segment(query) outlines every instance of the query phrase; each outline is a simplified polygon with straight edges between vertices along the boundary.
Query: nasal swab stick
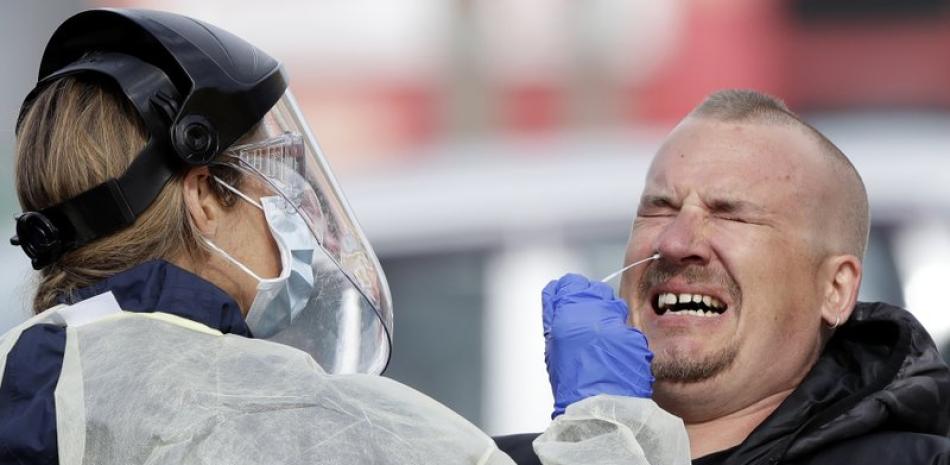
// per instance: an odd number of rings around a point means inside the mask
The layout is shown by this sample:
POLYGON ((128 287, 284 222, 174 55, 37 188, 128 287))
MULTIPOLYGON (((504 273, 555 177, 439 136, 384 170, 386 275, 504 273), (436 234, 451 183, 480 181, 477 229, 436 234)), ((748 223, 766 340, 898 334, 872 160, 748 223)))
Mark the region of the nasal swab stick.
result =
POLYGON ((658 259, 660 256, 659 252, 651 256, 641 260, 635 262, 625 266, 619 270, 607 276, 600 281, 602 282, 608 282, 616 277, 620 275, 625 271, 635 266, 654 260, 658 259))

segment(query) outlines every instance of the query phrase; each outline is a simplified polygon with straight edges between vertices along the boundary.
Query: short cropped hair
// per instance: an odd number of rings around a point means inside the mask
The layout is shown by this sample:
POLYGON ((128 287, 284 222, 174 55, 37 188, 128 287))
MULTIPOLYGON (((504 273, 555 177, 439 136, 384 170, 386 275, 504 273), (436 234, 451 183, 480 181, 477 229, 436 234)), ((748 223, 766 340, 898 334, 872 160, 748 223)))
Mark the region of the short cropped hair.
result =
POLYGON ((805 124, 795 113, 791 111, 783 101, 775 97, 752 90, 740 89, 728 89, 718 91, 710 95, 699 105, 691 111, 690 116, 707 117, 723 121, 748 121, 771 122, 777 123, 795 121, 805 124))

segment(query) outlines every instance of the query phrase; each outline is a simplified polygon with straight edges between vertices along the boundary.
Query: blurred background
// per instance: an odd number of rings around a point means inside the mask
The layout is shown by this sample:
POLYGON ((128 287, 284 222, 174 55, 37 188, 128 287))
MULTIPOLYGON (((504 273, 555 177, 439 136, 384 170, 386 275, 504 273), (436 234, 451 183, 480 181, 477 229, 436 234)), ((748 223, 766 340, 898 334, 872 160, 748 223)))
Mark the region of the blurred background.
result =
MULTIPOLYGON (((4 1, 0 25, 0 53, 5 62, 0 84, 0 216, 0 232, 12 237, 13 217, 19 210, 12 185, 13 129, 19 105, 34 83, 45 41, 60 22, 77 11, 96 6, 140 7, 173 11, 213 23, 247 39, 284 62, 292 78, 291 85, 390 281, 396 317, 395 347, 388 374, 440 400, 492 434, 539 431, 547 425, 552 402, 545 374, 540 319, 540 290, 547 281, 571 270, 599 278, 621 267, 623 249, 649 160, 667 131, 709 92, 726 87, 752 87, 781 97, 848 153, 869 187, 873 227, 861 299, 886 301, 908 307, 950 355, 950 314, 942 288, 950 279, 950 0, 414 0, 410 1, 328 0, 210 0, 4 1)), ((20 249, 0 245, 0 333, 28 317, 32 269, 20 249)))

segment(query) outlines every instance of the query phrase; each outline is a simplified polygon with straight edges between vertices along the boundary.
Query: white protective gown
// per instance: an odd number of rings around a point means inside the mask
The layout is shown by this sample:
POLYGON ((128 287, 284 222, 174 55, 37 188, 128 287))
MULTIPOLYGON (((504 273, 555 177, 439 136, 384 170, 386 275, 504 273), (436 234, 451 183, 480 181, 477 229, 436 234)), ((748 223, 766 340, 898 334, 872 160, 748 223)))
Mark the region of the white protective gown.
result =
MULTIPOLYGON (((515 463, 496 448, 494 441, 465 419, 427 396, 388 378, 368 375, 328 375, 305 353, 285 345, 221 333, 205 325, 166 313, 137 313, 121 311, 110 292, 70 306, 61 305, 43 312, 0 337, 0 380, 8 354, 24 329, 47 322, 66 326, 66 345, 61 374, 54 394, 60 465, 261 464, 440 464, 506 465, 515 463)), ((597 396, 570 406, 533 445, 544 465, 616 464, 689 465, 688 443, 682 423, 647 399, 597 396)))
POLYGON ((24 329, 38 323, 67 324, 66 346, 61 375, 55 393, 60 465, 201 464, 513 464, 509 457, 497 450, 493 441, 465 419, 423 394, 385 377, 365 375, 327 375, 305 352, 275 343, 224 334, 198 323, 165 313, 133 313, 119 310, 110 292, 70 307, 60 306, 42 313, 0 338, 0 379, 7 354, 24 329))
POLYGON ((533 443, 534 450, 544 465, 687 465, 691 464, 688 438, 682 420, 660 408, 652 399, 606 395, 597 395, 572 404, 533 443))

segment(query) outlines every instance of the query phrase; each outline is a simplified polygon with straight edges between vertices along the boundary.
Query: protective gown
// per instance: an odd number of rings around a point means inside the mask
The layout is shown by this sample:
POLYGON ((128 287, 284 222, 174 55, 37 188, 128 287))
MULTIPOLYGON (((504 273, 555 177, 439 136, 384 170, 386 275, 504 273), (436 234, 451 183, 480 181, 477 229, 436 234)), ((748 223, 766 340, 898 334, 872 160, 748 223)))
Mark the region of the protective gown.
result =
MULTIPOLYGON (((413 389, 383 377, 367 375, 329 375, 305 352, 277 343, 251 338, 234 302, 217 287, 164 261, 147 262, 76 293, 73 306, 61 305, 32 318, 0 337, 0 463, 121 464, 354 464, 513 464, 489 437, 454 412, 413 389)), ((538 445, 544 464, 688 463, 688 445, 682 423, 646 399, 599 396, 573 405, 554 422, 538 445)))
MULTIPOLYGON (((61 369, 55 388, 55 430, 60 464, 170 464, 193 463, 236 464, 509 464, 511 459, 497 450, 490 438, 454 412, 413 389, 384 377, 365 375, 327 375, 306 353, 284 345, 230 334, 188 318, 164 312, 122 311, 110 291, 71 306, 57 306, 31 319, 0 338, 0 379, 15 385, 4 373, 7 356, 24 330, 39 325, 66 326, 61 369)), ((181 285, 183 271, 161 262, 146 264, 148 277, 127 286, 116 286, 114 290, 135 308, 144 299, 128 291, 146 292, 165 281, 181 285)), ((198 295, 191 306, 216 301, 198 295)), ((5 459, 29 458, 24 451, 21 456, 1 455, 5 459)))

